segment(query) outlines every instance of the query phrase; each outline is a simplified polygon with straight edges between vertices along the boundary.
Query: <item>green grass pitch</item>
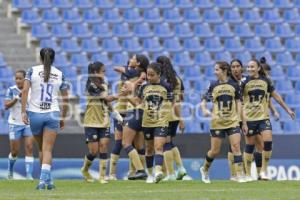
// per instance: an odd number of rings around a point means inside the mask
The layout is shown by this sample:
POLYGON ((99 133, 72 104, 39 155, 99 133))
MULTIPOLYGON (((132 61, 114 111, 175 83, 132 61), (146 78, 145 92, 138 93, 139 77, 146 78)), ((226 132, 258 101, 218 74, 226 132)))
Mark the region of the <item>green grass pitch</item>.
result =
POLYGON ((157 184, 147 184, 142 181, 114 181, 104 185, 97 182, 93 183, 87 183, 77 180, 56 180, 55 183, 57 188, 53 191, 38 191, 34 189, 38 181, 12 181, 2 180, 0 183, 0 199, 5 200, 20 199, 25 200, 52 199, 75 200, 79 199, 106 200, 183 200, 228 200, 240 199, 243 200, 288 200, 300 200, 300 181, 270 181, 266 182, 262 181, 258 182, 245 183, 241 184, 228 181, 214 181, 210 184, 204 184, 199 181, 187 181, 165 182, 157 184))

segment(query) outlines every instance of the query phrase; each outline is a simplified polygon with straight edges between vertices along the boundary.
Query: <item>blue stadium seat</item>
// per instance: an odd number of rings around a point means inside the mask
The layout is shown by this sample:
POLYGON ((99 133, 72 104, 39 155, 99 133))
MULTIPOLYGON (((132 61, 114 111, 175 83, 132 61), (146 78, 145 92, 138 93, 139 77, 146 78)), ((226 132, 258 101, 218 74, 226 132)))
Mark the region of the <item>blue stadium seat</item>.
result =
POLYGON ((299 37, 300 37, 300 25, 296 25, 294 29, 295 31, 296 36, 299 37))
POLYGON ((103 53, 96 53, 92 54, 91 60, 92 62, 99 61, 103 63, 103 64, 107 66, 112 64, 111 60, 109 58, 107 53, 105 52, 101 52, 103 53))
POLYGON ((198 9, 199 8, 193 8, 191 9, 185 9, 183 14, 184 20, 185 22, 193 24, 201 23, 202 22, 202 18, 198 9))
POLYGON ((272 120, 271 121, 272 129, 272 133, 275 134, 283 134, 284 133, 281 127, 281 126, 280 122, 272 120))
POLYGON ((120 52, 122 53, 117 53, 113 54, 112 59, 113 66, 114 65, 119 66, 123 66, 127 65, 128 60, 129 62, 129 57, 127 53, 128 52, 120 52))
POLYGON ((152 0, 135 0, 135 7, 141 9, 149 9, 153 7, 153 5, 154 5, 152 0))
POLYGON ((164 40, 163 45, 164 49, 169 52, 179 52, 183 50, 183 49, 178 38, 174 37, 176 38, 172 38, 166 39, 164 40))
POLYGON ((287 66, 294 66, 296 64, 291 54, 292 53, 286 52, 282 53, 280 53, 276 54, 276 62, 278 65, 287 66))
POLYGON ((89 29, 88 25, 86 24, 73 24, 72 29, 72 33, 74 37, 83 38, 90 38, 92 37, 92 33, 89 29))
POLYGON ((25 9, 29 9, 33 6, 32 5, 30 0, 13 0, 12 2, 12 6, 15 8, 23 10, 25 9))
MULTIPOLYGON (((3 54, 0 53, 0 67, 3 67, 7 65, 7 63, 5 62, 3 54)), ((0 74, 1 74, 1 73, 0 72, 0 74)))
POLYGON ((299 134, 300 127, 299 122, 290 121, 286 121, 283 126, 284 135, 285 134, 299 134))
POLYGON ((69 9, 73 7, 72 3, 68 0, 52 0, 53 7, 60 9, 69 9))
POLYGON ((101 51, 101 49, 98 44, 98 41, 95 39, 84 39, 83 41, 82 39, 81 46, 82 50, 88 53, 97 53, 101 51))
POLYGON ((295 110, 296 118, 297 121, 300 121, 300 108, 296 108, 295 110))
POLYGON ((181 16, 180 12, 178 8, 173 8, 175 9, 168 9, 163 11, 163 17, 165 22, 168 23, 180 23, 184 20, 183 19, 181 16))
POLYGON ((234 5, 239 8, 242 9, 249 9, 253 7, 253 2, 252 4, 251 0, 234 0, 234 5))
POLYGON ((128 52, 133 53, 138 53, 142 51, 143 50, 140 44, 139 45, 139 41, 138 38, 134 37, 135 38, 128 38, 123 40, 123 49, 128 52))
POLYGON ((204 46, 207 51, 212 52, 218 52, 223 51, 223 47, 221 43, 219 38, 215 37, 211 38, 206 38, 204 41, 204 46))
POLYGON ((87 65, 88 67, 89 61, 86 56, 87 55, 81 54, 72 54, 71 56, 71 60, 72 66, 81 67, 85 67, 86 69, 87 65))
POLYGON ((124 12, 123 17, 125 22, 133 24, 137 23, 141 23, 143 21, 142 17, 141 17, 138 9, 126 9, 124 12))
POLYGON ((75 24, 77 23, 81 23, 82 21, 81 17, 77 10, 75 9, 71 9, 73 10, 64 10, 63 13, 63 18, 65 23, 75 24))
POLYGON ((252 24, 257 24, 262 23, 262 19, 261 17, 258 9, 248 9, 250 10, 245 10, 243 14, 244 22, 252 24))
POLYGON ((225 11, 224 9, 224 13, 223 15, 224 21, 229 23, 232 24, 238 24, 243 22, 243 21, 242 17, 241 17, 238 9, 226 9, 225 11))
POLYGON ((50 10, 44 10, 43 13, 43 22, 51 24, 61 23, 62 21, 62 19, 59 13, 54 9, 50 10))
POLYGON ((235 35, 241 38, 245 38, 254 37, 254 34, 250 27, 248 23, 243 23, 241 24, 236 24, 234 28, 234 31, 235 35))
POLYGON ((275 86, 276 91, 280 93, 281 94, 293 94, 294 92, 294 91, 291 81, 287 80, 277 80, 275 86))
POLYGON ((130 0, 114 0, 114 6, 117 8, 124 9, 128 9, 132 8, 133 4, 132 6, 132 1, 130 0))
POLYGON ((176 36, 180 38, 186 38, 193 37, 193 33, 188 23, 184 23, 180 24, 176 24, 174 29, 175 35, 176 36))
POLYGON ((207 67, 205 70, 204 75, 206 80, 216 80, 216 76, 214 74, 214 66, 210 66, 212 67, 207 67))
POLYGON ((81 9, 90 9, 94 6, 93 5, 90 0, 74 0, 74 7, 81 9))
POLYGON ((194 38, 188 38, 184 39, 184 43, 183 45, 185 50, 189 51, 190 52, 198 52, 203 51, 204 48, 202 47, 198 38, 196 37, 192 37, 194 38))
POLYGON ((44 48, 48 47, 54 49, 56 53, 59 53, 61 50, 60 46, 56 44, 58 43, 54 40, 52 39, 42 39, 44 40, 40 40, 40 47, 43 48, 44 48))
POLYGON ((196 37, 205 38, 209 37, 213 37, 213 32, 212 32, 208 23, 200 23, 202 24, 198 24, 194 26, 194 34, 196 37))
POLYGON ((232 37, 235 35, 232 32, 228 23, 221 23, 223 24, 219 24, 215 25, 214 30, 215 36, 220 37, 232 37))
POLYGON ((291 9, 285 10, 283 12, 283 18, 286 23, 291 24, 299 24, 300 22, 300 16, 297 8, 293 9, 291 9))
POLYGON ((194 6, 195 6, 202 9, 208 9, 213 7, 214 6, 212 2, 209 0, 194 0, 194 6))
POLYGON ((213 59, 212 61, 211 55, 206 51, 198 53, 195 54, 195 64, 200 66, 209 67, 213 66, 215 63, 213 59))
POLYGON ((292 3, 288 0, 274 0, 274 6, 278 8, 285 9, 289 9, 294 7, 293 3, 292 3))
POLYGON ((294 0, 294 5, 296 8, 300 8, 300 0, 294 0))
POLYGON ((264 10, 263 17, 264 21, 267 23, 274 23, 272 24, 282 23, 283 21, 283 19, 281 18, 279 13, 277 9, 273 9, 271 10, 264 10))
POLYGON ((255 56, 256 59, 259 60, 261 59, 259 58, 265 57, 267 61, 267 63, 271 66, 278 64, 274 61, 274 60, 270 52, 266 51, 262 52, 257 52, 255 56))
POLYGON ((254 2, 256 7, 264 9, 270 9, 274 7, 273 3, 271 2, 273 1, 267 0, 255 0, 255 2, 254 2))
POLYGON ((81 51, 81 49, 77 42, 77 40, 71 39, 63 39, 61 42, 61 46, 62 50, 68 53, 77 53, 81 51))
POLYGON ((255 33, 257 37, 265 38, 269 38, 274 36, 273 32, 269 24, 267 23, 262 23, 264 24, 259 24, 255 25, 255 33))
POLYGON ((161 9, 169 9, 173 7, 174 6, 172 2, 172 0, 154 0, 154 6, 161 9))
POLYGON ((194 7, 194 3, 193 5, 192 0, 175 0, 175 6, 181 9, 189 9, 193 7, 194 7))
POLYGON ((174 58, 173 56, 174 64, 175 65, 185 67, 192 66, 194 63, 190 56, 188 52, 184 52, 182 53, 175 53, 174 58))
POLYGON ((272 80, 276 80, 275 81, 279 80, 283 80, 287 77, 286 76, 284 72, 282 67, 277 65, 278 66, 272 66, 271 69, 271 73, 270 73, 272 80))
POLYGON ((103 15, 103 21, 109 23, 119 23, 123 21, 122 15, 121 17, 119 11, 119 10, 115 8, 114 9, 108 10, 104 10, 103 15))
MULTIPOLYGON (((300 108, 300 95, 298 94, 287 94, 285 97, 285 103, 290 107, 294 109, 296 108, 300 108)), ((298 76, 299 78, 299 74, 298 72, 298 76)))
POLYGON ((84 10, 83 14, 83 18, 86 23, 94 24, 97 23, 101 23, 102 21, 102 19, 97 9, 86 9, 88 10, 84 10))
POLYGON ((23 10, 22 14, 21 15, 21 19, 23 23, 30 24, 37 24, 41 22, 41 19, 36 9, 29 9, 27 10, 23 10))
POLYGON ((208 9, 210 10, 206 9, 208 10, 204 10, 203 14, 203 18, 205 22, 212 24, 218 23, 222 23, 223 21, 223 20, 219 13, 217 9, 208 9))
POLYGON ((275 27, 275 31, 274 31, 277 37, 284 38, 289 38, 294 36, 294 33, 290 27, 289 24, 285 23, 281 23, 283 24, 277 24, 275 27))
POLYGON ((153 9, 145 10, 144 13, 144 21, 148 23, 160 23, 162 22, 162 18, 161 18, 159 9, 155 8, 153 9))
POLYGON ((295 53, 299 53, 300 51, 300 38, 296 37, 288 39, 285 40, 285 47, 287 51, 295 53))
POLYGON ((195 82, 194 88, 197 93, 199 92, 200 94, 204 94, 208 88, 210 83, 210 81, 206 80, 197 79, 195 82))
POLYGON ((247 63, 251 60, 252 57, 251 54, 247 51, 242 51, 244 52, 239 52, 235 53, 235 54, 234 58, 238 59, 242 62, 244 66, 248 64, 247 63))
POLYGON ((31 29, 31 35, 36 38, 40 39, 44 39, 49 38, 51 37, 51 33, 49 32, 48 27, 44 24, 36 24, 38 25, 33 25, 31 29))
POLYGON ((277 53, 282 52, 286 49, 282 46, 280 39, 281 38, 276 37, 274 38, 272 38, 265 40, 265 46, 266 50, 272 53, 277 53))
POLYGON ((233 3, 229 0, 214 0, 214 3, 216 7, 224 9, 229 9, 233 7, 233 3))
POLYGON ((264 51, 264 48, 261 43, 259 38, 258 37, 254 37, 256 38, 246 39, 244 45, 246 50, 251 51, 249 52, 254 52, 256 53, 264 51))
POLYGON ((124 23, 120 24, 114 24, 113 29, 112 27, 112 31, 115 37, 124 38, 132 37, 132 34, 129 28, 129 25, 127 23, 124 23))
POLYGON ((160 43, 159 42, 158 38, 154 37, 155 38, 148 38, 144 39, 143 44, 144 50, 150 52, 161 52, 163 49, 160 43))
POLYGON ((140 38, 146 38, 153 37, 153 33, 148 23, 143 23, 141 24, 135 24, 133 30, 133 31, 135 35, 136 36, 140 38))
POLYGON ((113 36, 108 24, 106 23, 102 23, 100 24, 94 24, 92 28, 93 36, 101 38, 111 38, 113 36))
POLYGON ((7 135, 9 131, 9 127, 7 121, 5 120, 0 120, 0 127, 1 127, 0 131, 0 135, 7 135))
POLYGON ((224 43, 225 49, 226 51, 235 52, 242 52, 244 49, 239 39, 237 38, 228 38, 227 40, 226 38, 224 43))
POLYGON ((52 8, 52 2, 51 4, 50 0, 32 0, 32 6, 35 8, 43 9, 47 9, 52 8))
POLYGON ((102 9, 109 9, 113 8, 114 4, 109 0, 94 0, 94 4, 97 8, 102 9))
POLYGON ((70 65, 69 61, 68 60, 64 54, 56 54, 55 57, 54 64, 52 65, 59 67, 69 67, 70 65))
POLYGON ((59 38, 69 38, 71 37, 71 33, 70 33, 67 25, 65 24, 54 24, 56 25, 52 25, 52 27, 51 31, 53 36, 59 38))
POLYGON ((162 38, 168 38, 173 36, 174 34, 171 29, 168 23, 163 23, 161 24, 155 24, 154 27, 154 32, 155 36, 162 38))
POLYGON ((187 80, 201 80, 202 74, 201 76, 200 69, 201 68, 194 66, 190 67, 188 67, 184 68, 184 79, 187 80))
POLYGON ((215 54, 214 59, 214 60, 219 61, 225 61, 229 63, 231 62, 232 58, 231 54, 229 52, 225 51, 226 52, 219 52, 215 54))
POLYGON ((288 79, 291 80, 292 80, 296 81, 300 79, 300 66, 290 66, 289 68, 288 66, 287 75, 288 79))
POLYGON ((123 49, 122 48, 119 43, 117 39, 118 38, 113 38, 111 39, 104 39, 102 43, 102 47, 104 51, 110 52, 112 53, 119 52, 123 49))
POLYGON ((297 82, 296 80, 295 87, 295 92, 296 94, 300 94, 300 80, 298 80, 297 82))

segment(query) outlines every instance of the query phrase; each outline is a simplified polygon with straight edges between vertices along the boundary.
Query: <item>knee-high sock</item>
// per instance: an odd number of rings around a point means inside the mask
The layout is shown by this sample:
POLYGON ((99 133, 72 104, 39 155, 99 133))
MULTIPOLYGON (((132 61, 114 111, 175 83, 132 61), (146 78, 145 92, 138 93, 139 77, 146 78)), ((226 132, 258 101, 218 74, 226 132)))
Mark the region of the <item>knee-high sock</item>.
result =
POLYGON ((44 183, 49 184, 51 180, 51 165, 47 164, 42 164, 40 178, 40 183, 44 183))
POLYGON ((89 153, 89 154, 86 155, 84 161, 83 169, 86 171, 88 171, 88 170, 92 164, 92 163, 95 158, 95 156, 89 153))
POLYGON ((245 172, 246 176, 251 176, 251 166, 253 159, 253 154, 255 146, 253 145, 247 145, 247 143, 245 147, 244 158, 244 162, 245 172))
POLYGON ((34 157, 31 157, 25 156, 25 162, 26 176, 28 177, 32 177, 33 175, 33 167, 34 157))
POLYGON ((103 180, 104 179, 105 179, 106 172, 107 166, 107 153, 100 153, 99 156, 100 160, 99 161, 99 179, 103 180))
POLYGON ((163 162, 164 160, 163 155, 159 154, 155 154, 155 173, 162 172, 162 168, 163 162))
POLYGON ((269 164, 269 161, 271 157, 272 153, 272 141, 268 141, 264 142, 264 149, 262 153, 262 167, 261 171, 266 172, 267 172, 267 168, 269 164))
POLYGON ((137 150, 136 152, 136 148, 135 150, 131 144, 130 147, 129 145, 126 149, 125 147, 125 150, 132 161, 134 166, 136 170, 144 170, 143 166, 140 159, 137 150))
POLYGON ((204 171, 208 171, 214 159, 215 158, 212 158, 207 155, 206 156, 206 157, 204 161, 203 168, 204 166, 204 171))
POLYGON ((164 157, 164 161, 168 175, 170 175, 174 174, 174 164, 173 166, 174 160, 173 153, 171 144, 170 143, 166 143, 164 146, 164 151, 163 155, 164 157))
POLYGON ((174 159, 175 162, 177 167, 183 167, 183 165, 181 155, 179 150, 178 147, 173 144, 173 142, 171 142, 173 155, 174 159))
POLYGON ((257 174, 259 175, 261 170, 262 164, 262 153, 258 152, 255 152, 254 155, 254 159, 256 164, 257 174))
POLYGON ((110 165, 109 174, 112 175, 116 175, 116 173, 117 163, 119 159, 119 155, 113 154, 111 154, 110 161, 110 165))
POLYGON ((17 157, 13 157, 11 154, 11 152, 8 156, 8 169, 9 171, 13 171, 14 165, 17 159, 17 157))
POLYGON ((234 155, 234 163, 236 174, 239 178, 240 177, 244 174, 243 171, 243 162, 242 155, 234 155))
POLYGON ((150 156, 146 156, 146 163, 148 174, 149 176, 153 175, 153 168, 154 156, 152 155, 150 156))
POLYGON ((231 177, 235 177, 236 175, 236 173, 234 163, 234 156, 232 152, 228 152, 228 157, 227 155, 228 160, 228 164, 230 169, 230 173, 231 177))
POLYGON ((139 157, 141 161, 144 168, 145 170, 146 166, 146 162, 145 153, 145 149, 142 149, 138 150, 139 157))

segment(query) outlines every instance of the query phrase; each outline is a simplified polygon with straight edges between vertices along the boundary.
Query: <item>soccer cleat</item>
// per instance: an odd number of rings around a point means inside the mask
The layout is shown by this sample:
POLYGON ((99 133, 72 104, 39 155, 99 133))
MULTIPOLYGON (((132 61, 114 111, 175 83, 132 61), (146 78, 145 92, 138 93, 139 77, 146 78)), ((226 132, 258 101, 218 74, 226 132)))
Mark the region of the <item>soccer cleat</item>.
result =
POLYGON ((8 174, 7 179, 9 180, 13 180, 13 171, 9 171, 8 174))
POLYGON ((99 179, 99 183, 103 184, 107 184, 109 182, 107 181, 106 181, 104 177, 99 179))
POLYGON ((255 180, 250 176, 245 176, 244 178, 246 182, 251 182, 255 180))
POLYGON ((155 183, 159 183, 163 178, 164 177, 162 172, 159 172, 155 173, 155 181, 154 179, 155 183))
POLYGON ((259 177, 260 175, 261 180, 265 180, 266 181, 270 180, 270 179, 267 173, 263 171, 261 171, 259 177))
POLYGON ((154 177, 151 175, 147 177, 146 182, 147 183, 151 183, 149 184, 154 183, 154 177))
POLYGON ((53 184, 48 184, 47 186, 47 190, 52 190, 56 189, 55 185, 53 184))
POLYGON ((113 181, 114 181, 118 180, 115 174, 111 174, 108 178, 108 180, 113 181))
POLYGON ((233 176, 229 178, 231 179, 229 180, 233 181, 237 181, 237 177, 235 176, 233 176))
POLYGON ((176 179, 178 180, 182 180, 184 176, 188 175, 187 174, 186 169, 184 167, 180 167, 176 172, 176 179))
MULTIPOLYGON (((238 176, 236 182, 240 183, 244 183, 248 182, 247 179, 243 176, 238 176)), ((250 178, 252 179, 251 176, 250 178)))
POLYGON ((84 178, 87 182, 92 183, 94 182, 94 180, 90 173, 87 171, 83 169, 85 168, 81 168, 81 172, 84 178))
POLYGON ((211 183, 210 180, 208 171, 205 171, 203 167, 201 167, 200 170, 202 181, 207 184, 211 183))
POLYGON ((45 190, 46 188, 46 184, 43 182, 42 182, 38 184, 36 188, 38 190, 45 190))
POLYGON ((173 173, 172 175, 168 175, 161 181, 176 181, 177 180, 175 175, 173 173))
POLYGON ((26 178, 28 180, 34 180, 32 176, 33 175, 27 175, 26 178))
POLYGON ((147 173, 143 170, 139 170, 141 171, 138 171, 134 174, 136 175, 130 176, 128 176, 128 180, 144 180, 148 177, 147 173))

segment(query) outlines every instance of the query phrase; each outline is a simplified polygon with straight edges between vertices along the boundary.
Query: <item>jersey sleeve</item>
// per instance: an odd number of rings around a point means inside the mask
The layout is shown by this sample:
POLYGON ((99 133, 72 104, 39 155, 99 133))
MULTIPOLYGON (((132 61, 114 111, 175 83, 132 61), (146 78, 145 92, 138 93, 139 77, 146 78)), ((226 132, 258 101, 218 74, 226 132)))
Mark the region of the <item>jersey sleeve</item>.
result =
POLYGON ((60 86, 60 89, 61 91, 69 89, 69 86, 66 80, 64 75, 62 73, 62 82, 60 86))
POLYGON ((13 92, 9 87, 6 92, 5 99, 6 100, 12 100, 13 98, 13 92))
POLYGON ((210 83, 206 92, 202 97, 202 98, 200 99, 205 100, 209 102, 212 100, 212 96, 213 86, 214 85, 213 82, 210 82, 210 83))
POLYGON ((182 91, 186 90, 185 89, 182 79, 179 78, 180 84, 180 90, 182 91))
POLYGON ((31 68, 27 70, 26 74, 25 79, 30 81, 31 83, 31 81, 33 70, 32 68, 31 68))

